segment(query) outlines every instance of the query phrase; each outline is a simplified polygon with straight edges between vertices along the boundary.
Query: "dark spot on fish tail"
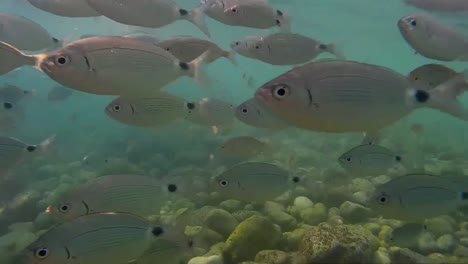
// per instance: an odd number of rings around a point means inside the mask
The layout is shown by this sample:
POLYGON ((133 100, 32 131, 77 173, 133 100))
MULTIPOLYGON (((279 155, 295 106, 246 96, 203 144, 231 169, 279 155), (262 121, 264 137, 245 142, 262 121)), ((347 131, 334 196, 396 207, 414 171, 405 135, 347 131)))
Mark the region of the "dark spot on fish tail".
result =
POLYGON ((277 14, 277 15, 282 16, 283 16, 283 12, 279 10, 276 10, 277 14))
POLYGON ((460 198, 463 200, 467 200, 468 198, 468 192, 461 192, 460 194, 460 198))
POLYGON ((328 49, 327 48, 327 45, 323 44, 320 44, 319 47, 319 49, 324 50, 328 49))
POLYGON ((187 104, 187 108, 191 110, 195 109, 195 104, 190 102, 188 103, 187 104))
POLYGON ((90 212, 89 206, 88 206, 86 202, 82 200, 83 201, 81 201, 84 206, 86 210, 86 214, 89 214, 90 212))
POLYGON ((188 247, 191 248, 193 247, 194 243, 194 241, 193 240, 189 240, 188 243, 188 247))
POLYGON ((428 101, 430 97, 430 94, 426 91, 421 90, 417 90, 414 95, 417 102, 422 103, 424 103, 428 101))
POLYGON ((276 22, 276 23, 279 27, 281 25, 281 21, 277 19, 276 22))
POLYGON ((13 104, 8 102, 4 102, 3 106, 4 106, 5 109, 9 109, 13 108, 13 104))
POLYGON ((188 11, 184 9, 179 9, 179 12, 181 16, 184 16, 188 14, 188 11))
POLYGON ((29 146, 27 146, 26 150, 29 152, 34 152, 37 148, 37 146, 33 145, 29 146))
POLYGON ((31 92, 24 90, 23 89, 23 94, 29 94, 31 92))
POLYGON ((169 192, 176 192, 177 190, 177 186, 174 184, 168 184, 167 188, 169 192))
POLYGON ((189 69, 189 65, 188 64, 184 62, 180 62, 179 64, 180 68, 184 70, 188 70, 189 69))
POLYGON ((294 179, 292 179, 294 183, 298 183, 300 180, 300 178, 296 176, 294 177, 292 178, 294 179))
POLYGON ((54 43, 59 43, 60 40, 54 37, 52 39, 54 43))
POLYGON ((71 255, 69 249, 66 247, 64 247, 65 250, 67 254, 67 259, 70 259, 71 257, 71 255))
POLYGON ((396 155, 395 160, 399 162, 402 161, 402 157, 401 156, 397 156, 396 155))
POLYGON ((155 226, 157 227, 153 227, 152 231, 151 231, 154 236, 159 236, 163 234, 164 232, 163 228, 159 226, 155 226))

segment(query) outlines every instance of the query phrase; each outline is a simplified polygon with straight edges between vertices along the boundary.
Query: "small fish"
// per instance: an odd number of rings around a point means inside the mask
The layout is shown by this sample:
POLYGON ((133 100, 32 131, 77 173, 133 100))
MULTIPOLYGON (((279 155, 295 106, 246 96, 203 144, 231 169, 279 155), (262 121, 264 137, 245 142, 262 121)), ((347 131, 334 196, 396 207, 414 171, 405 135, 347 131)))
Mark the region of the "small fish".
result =
POLYGON ((421 236, 426 233, 430 234, 427 229, 427 226, 419 223, 408 223, 400 227, 394 229, 390 238, 388 244, 392 246, 396 246, 404 248, 414 248, 418 245, 418 241, 421 236))
POLYGON ((59 16, 68 17, 96 17, 101 15, 95 10, 87 4, 87 0, 59 0, 61 1, 53 0, 28 0, 29 3, 35 7, 46 12, 59 16))
POLYGON ((191 110, 190 114, 185 117, 185 119, 191 122, 204 126, 218 126, 231 127, 235 120, 234 113, 234 109, 232 104, 226 101, 220 99, 212 98, 204 98, 199 101, 192 104, 193 108, 191 110))
POLYGON ((290 31, 290 25, 288 15, 282 11, 274 8, 265 0, 202 0, 201 5, 206 15, 224 24, 234 26, 238 26, 262 29, 266 29, 274 27, 279 27, 284 31, 290 31))
POLYGON ((52 37, 48 31, 38 24, 24 17, 4 13, 0 13, 0 41, 5 42, 21 50, 30 51, 35 51, 58 48, 62 46, 62 41, 56 38, 52 37))
POLYGON ((386 218, 396 219, 413 222, 414 221, 419 222, 425 219, 434 217, 456 211, 459 206, 466 205, 468 198, 467 186, 465 181, 459 181, 451 178, 435 176, 427 174, 411 174, 396 178, 376 188, 375 192, 370 198, 368 202, 369 207, 386 218))
POLYGON ((110 175, 98 177, 68 192, 60 198, 58 202, 49 206, 46 211, 52 216, 63 221, 70 221, 81 216, 95 213, 106 212, 121 212, 144 216, 159 213, 160 207, 172 196, 180 191, 179 186, 175 183, 165 183, 158 179, 137 175, 110 175))
POLYGON ((209 50, 210 54, 206 60, 206 64, 212 62, 219 58, 224 57, 230 60, 234 64, 236 64, 234 57, 234 53, 229 52, 222 49, 217 45, 210 41, 196 38, 189 36, 176 36, 167 40, 159 42, 157 45, 171 53, 181 61, 185 61, 189 62, 195 59, 205 52, 209 50))
POLYGON ((230 138, 219 146, 219 149, 223 156, 231 158, 242 159, 247 160, 255 157, 266 152, 269 148, 268 144, 257 139, 253 137, 247 136, 243 136, 239 137, 230 138))
POLYGON ((388 148, 377 145, 375 144, 370 143, 357 146, 347 151, 338 158, 338 161, 341 166, 348 171, 362 175, 376 175, 385 173, 389 169, 398 165, 398 164, 402 164, 402 157, 396 154, 388 148))
POLYGON ((457 99, 466 89, 460 91, 459 84, 466 83, 468 76, 463 73, 429 91, 413 89, 406 77, 390 69, 381 66, 349 61, 329 60, 315 62, 309 63, 291 70, 268 82, 258 89, 255 95, 260 104, 275 116, 293 126, 314 131, 337 133, 365 132, 371 135, 396 122, 416 109, 428 107, 441 111, 468 122, 468 112, 457 99))
POLYGON ((157 127, 166 125, 174 121, 188 116, 194 104, 186 101, 176 96, 164 93, 159 93, 153 97, 135 99, 137 98, 128 99, 123 97, 119 97, 113 100, 105 109, 105 113, 110 117, 122 123, 133 126, 146 127, 157 127))
POLYGON ((35 66, 40 69, 52 79, 64 86, 73 89, 89 93, 101 95, 126 95, 135 97, 139 94, 148 94, 153 93, 179 77, 187 75, 197 79, 199 74, 199 69, 207 55, 206 53, 190 63, 181 62, 170 53, 159 47, 130 38, 118 37, 96 37, 79 40, 71 43, 60 50, 46 54, 26 55, 12 46, 0 41, 0 74, 5 73, 25 65, 35 66))
POLYGON ((463 12, 468 11, 468 2, 465 0, 405 0, 406 3, 428 11, 445 12, 463 12))
MULTIPOLYGON (((413 88, 417 89, 426 90, 430 90, 457 76, 459 73, 450 68, 440 64, 427 64, 417 68, 409 73, 407 77, 411 84, 413 88)), ((467 89, 468 83, 462 83, 459 88, 460 90, 467 89)))
POLYGON ((204 17, 203 8, 197 8, 191 11, 180 8, 176 3, 170 0, 131 1, 126 1, 123 3, 118 4, 113 0, 87 0, 89 5, 99 12, 101 14, 117 22, 128 25, 152 28, 159 28, 173 23, 179 20, 185 20, 189 21, 199 28, 202 32, 208 36, 210 36, 208 29, 205 24, 204 17))
POLYGON ((452 28, 440 23, 428 15, 424 14, 412 14, 401 18, 398 22, 398 27, 403 37, 410 46, 418 53, 425 57, 441 61, 468 61, 468 36, 464 35, 452 28))
POLYGON ((0 100, 8 101, 9 102, 15 104, 19 102, 20 100, 33 94, 33 92, 25 90, 22 89, 14 85, 8 84, 4 85, 6 86, 1 86, 0 89, 0 100))
POLYGON ((250 202, 255 201, 265 201, 272 200, 285 192, 290 187, 301 180, 297 177, 290 178, 289 172, 273 164, 253 162, 251 163, 243 163, 230 168, 214 178, 211 185, 213 191, 217 192, 222 196, 227 198, 250 202))
POLYGON ((73 93, 73 91, 65 87, 61 86, 55 86, 48 92, 47 97, 48 101, 62 101, 66 99, 72 95, 73 93))
POLYGON ((280 120, 259 104, 255 98, 251 98, 238 106, 236 109, 235 115, 238 120, 246 124, 254 127, 271 129, 276 130, 284 129, 288 126, 284 121, 280 120))
POLYGON ((231 43, 231 48, 235 51, 243 56, 259 60, 272 65, 296 65, 308 62, 314 59, 322 53, 327 52, 335 55, 337 58, 344 59, 344 56, 336 48, 334 44, 324 44, 316 40, 299 34, 291 33, 276 33, 267 36, 249 37, 231 43))
POLYGON ((49 230, 31 244, 25 248, 20 257, 21 263, 38 264, 77 263, 95 264, 110 263, 128 263, 136 260, 151 248, 152 243, 162 240, 171 241, 183 247, 190 248, 190 240, 179 230, 170 226, 158 225, 154 225, 142 218, 130 214, 118 213, 99 213, 82 216, 72 221, 61 224, 49 230))

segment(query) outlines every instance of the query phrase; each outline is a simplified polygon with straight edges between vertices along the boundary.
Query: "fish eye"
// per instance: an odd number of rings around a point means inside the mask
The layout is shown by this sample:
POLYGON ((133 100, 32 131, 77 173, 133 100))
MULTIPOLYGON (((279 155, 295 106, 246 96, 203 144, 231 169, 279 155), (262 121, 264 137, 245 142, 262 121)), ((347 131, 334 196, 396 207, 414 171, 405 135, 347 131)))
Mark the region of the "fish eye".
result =
POLYGON ((248 108, 244 107, 241 109, 241 111, 242 113, 247 114, 248 112, 248 108))
POLYGON ((8 102, 4 102, 3 105, 5 109, 12 109, 13 108, 13 104, 8 102))
POLYGON ((382 194, 377 197, 377 202, 383 205, 387 204, 389 200, 389 198, 386 194, 382 194))
POLYGON ((415 19, 411 18, 409 21, 412 26, 417 26, 417 23, 415 19))
POLYGON ((349 157, 345 157, 344 160, 348 162, 351 162, 352 160, 352 158, 348 156, 349 157))
POLYGON ((415 76, 414 80, 416 80, 416 81, 420 79, 420 77, 419 76, 415 76))
POLYGON ((235 43, 236 46, 240 45, 240 43, 241 42, 237 41, 235 43))
POLYGON ((121 106, 119 105, 115 105, 114 104, 113 109, 115 112, 119 112, 121 110, 121 106))
POLYGON ((260 46, 258 45, 255 46, 256 49, 260 49, 260 46))
POLYGON ((34 255, 39 259, 43 259, 47 258, 49 254, 49 250, 46 248, 39 248, 34 251, 34 255))
POLYGON ((275 86, 274 85, 273 96, 277 99, 282 99, 288 95, 290 90, 288 86, 284 84, 279 84, 275 86))
POLYGON ((232 13, 237 13, 237 9, 235 8, 233 8, 231 9, 232 13))
POLYGON ((59 206, 59 211, 63 213, 67 213, 69 211, 70 207, 70 206, 66 204, 63 204, 59 206))
POLYGON ((68 64, 69 62, 69 58, 65 56, 57 56, 55 59, 55 64, 59 66, 64 66, 68 64))
POLYGON ((219 183, 219 185, 224 187, 228 185, 229 184, 227 180, 221 180, 217 183, 219 183))
POLYGON ((168 47, 164 50, 169 51, 171 49, 168 47))

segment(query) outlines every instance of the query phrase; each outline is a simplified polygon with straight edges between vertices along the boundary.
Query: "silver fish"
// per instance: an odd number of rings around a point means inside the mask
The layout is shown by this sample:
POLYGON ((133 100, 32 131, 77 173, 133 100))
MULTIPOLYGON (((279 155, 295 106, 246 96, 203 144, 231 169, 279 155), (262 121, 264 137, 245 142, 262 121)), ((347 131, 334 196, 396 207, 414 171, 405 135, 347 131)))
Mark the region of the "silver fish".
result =
POLYGON ((64 221, 69 221, 81 216, 101 212, 121 212, 144 216, 152 214, 159 213, 160 208, 165 202, 171 198, 170 195, 174 196, 180 191, 176 183, 166 183, 161 180, 144 176, 136 175, 109 175, 96 178, 72 190, 59 198, 58 202, 50 205, 46 211, 54 217, 64 221))
POLYGON ((347 151, 338 158, 338 161, 343 168, 350 172, 359 174, 363 175, 370 175, 383 174, 389 169, 398 165, 398 164, 402 164, 402 157, 396 154, 388 148, 380 146, 375 144, 370 143, 368 144, 363 144, 355 147, 347 151))
POLYGON ((153 225, 144 219, 130 214, 116 213, 100 213, 83 216, 57 226, 44 233, 40 238, 28 246, 22 253, 21 258, 23 264, 39 264, 74 263, 99 264, 106 263, 126 263, 137 260, 140 257, 151 247, 151 244, 159 240, 173 241, 177 243, 189 245, 189 239, 184 236, 182 232, 174 228, 168 226, 158 225, 153 225))
POLYGON ((35 7, 49 13, 60 16, 67 17, 96 17, 101 15, 97 11, 88 5, 87 0, 59 0, 61 1, 53 0, 28 0, 29 3, 35 7))
POLYGON ((226 51, 222 49, 214 43, 210 41, 196 38, 189 36, 176 36, 167 40, 161 41, 157 45, 171 53, 181 61, 185 61, 189 62, 195 59, 205 52, 209 50, 210 54, 206 61, 208 63, 215 61, 219 58, 224 57, 230 60, 235 65, 234 55, 233 53, 226 51))
POLYGON ((127 95, 133 97, 153 93, 179 77, 187 75, 197 79, 199 66, 203 63, 206 53, 190 63, 181 62, 171 54, 162 48, 130 38, 118 37, 97 37, 93 38, 87 38, 70 43, 62 49, 52 53, 33 55, 26 55, 12 46, 0 41, 0 73, 25 65, 36 65, 53 80, 67 87, 84 92, 102 95, 127 95))
POLYGON ((468 199, 468 195, 466 182, 456 180, 451 178, 435 176, 427 174, 411 174, 396 178, 378 187, 368 202, 371 209, 387 218, 419 222, 427 218, 430 218, 456 211, 459 206, 466 205, 468 199))
POLYGON ((251 163, 243 163, 230 168, 214 178, 211 187, 213 191, 217 192, 223 197, 245 201, 263 201, 272 200, 287 191, 290 186, 300 181, 298 177, 291 178, 289 172, 273 164, 253 162, 251 163))
POLYGON ((24 90, 14 85, 8 84, 4 85, 6 86, 1 86, 0 89, 0 100, 9 102, 15 104, 19 102, 20 100, 24 98, 32 95, 31 91, 24 90))
POLYGON ((334 44, 324 44, 316 40, 299 34, 291 33, 277 33, 266 36, 248 37, 231 43, 231 48, 238 53, 244 56, 262 61, 274 65, 293 65, 302 64, 311 61, 324 52, 333 54, 340 59, 344 59, 343 55, 336 48, 334 44))
POLYGON ((233 105, 226 101, 220 99, 212 98, 204 98, 199 101, 193 104, 190 114, 184 118, 189 121, 200 125, 207 126, 232 126, 234 121, 235 122, 233 105))
POLYGON ((234 26, 238 26, 262 29, 266 29, 278 26, 285 31, 290 31, 290 25, 288 15, 280 10, 274 8, 265 0, 202 0, 201 5, 203 8, 206 15, 224 24, 234 26))
POLYGON ((414 110, 423 107, 429 107, 442 111, 459 118, 468 121, 468 112, 456 98, 465 90, 460 91, 459 84, 466 82, 465 74, 461 74, 429 91, 419 90, 412 88, 406 77, 390 69, 380 66, 349 61, 325 60, 326 61, 313 62, 294 69, 268 82, 257 90, 255 97, 262 105, 274 115, 291 125, 298 127, 315 131, 339 133, 362 132, 373 134, 385 127, 396 122, 414 110))
POLYGON ((24 17, 4 13, 0 13, 0 41, 5 42, 22 50, 31 51, 35 51, 58 48, 62 46, 62 41, 50 35, 48 31, 38 24, 24 17))
POLYGON ((255 98, 251 98, 238 106, 236 109, 235 115, 238 120, 246 124, 254 127, 271 129, 275 130, 284 129, 289 125, 276 117, 271 113, 259 104, 259 103, 255 98))
POLYGON ((72 90, 62 86, 55 86, 48 92, 47 97, 48 101, 62 101, 66 99, 72 95, 73 93, 73 91, 72 90))
POLYGON ((219 149, 223 156, 230 158, 245 160, 255 157, 268 151, 270 145, 253 137, 247 136, 239 136, 241 137, 236 137, 228 139, 220 145, 219 149))
POLYGON ((117 22, 128 25, 154 28, 158 28, 172 23, 178 20, 186 20, 191 22, 196 26, 204 33, 209 36, 209 32, 204 21, 204 14, 202 8, 197 8, 191 11, 180 8, 176 3, 170 0, 127 1, 103 0, 87 0, 90 6, 96 10, 101 14, 117 22))
POLYGON ((151 97, 143 98, 134 98, 128 99, 123 97, 119 97, 112 101, 105 109, 106 114, 110 117, 122 123, 129 125, 143 127, 157 127, 166 125, 178 119, 186 118, 192 110, 193 104, 173 95, 163 93, 159 93, 151 97))
MULTIPOLYGON (((161 41, 160 39, 154 36, 148 34, 140 33, 132 33, 134 34, 130 34, 123 36, 127 38, 131 38, 150 44, 155 45, 157 46, 161 41)), ((191 60, 186 60, 188 62, 196 58, 194 58, 191 60)), ((185 61, 185 60, 181 60, 181 61, 185 61)))
POLYGON ((459 32, 454 29, 440 23, 433 18, 425 14, 412 14, 401 18, 398 22, 398 26, 402 35, 408 44, 418 53, 428 58, 443 61, 468 61, 468 37, 459 32))
POLYGON ((405 0, 406 3, 428 11, 447 12, 461 12, 468 11, 468 2, 465 0, 405 0))

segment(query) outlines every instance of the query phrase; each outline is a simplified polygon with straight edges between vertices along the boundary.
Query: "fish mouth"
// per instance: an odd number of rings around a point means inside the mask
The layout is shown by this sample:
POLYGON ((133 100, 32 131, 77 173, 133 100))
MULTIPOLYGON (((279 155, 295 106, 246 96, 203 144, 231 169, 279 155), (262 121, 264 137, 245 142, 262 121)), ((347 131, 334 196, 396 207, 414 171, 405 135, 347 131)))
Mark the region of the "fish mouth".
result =
POLYGON ((255 98, 260 101, 263 102, 269 102, 271 99, 271 94, 268 89, 262 88, 260 88, 255 94, 255 98))
POLYGON ((410 17, 404 17, 400 19, 397 24, 401 31, 402 29, 405 30, 406 30, 410 29, 410 25, 408 21, 409 18, 410 20, 410 17))
POLYGON ((51 66, 52 66, 50 62, 45 61, 41 63, 40 64, 39 66, 42 71, 46 73, 52 73, 51 66))

